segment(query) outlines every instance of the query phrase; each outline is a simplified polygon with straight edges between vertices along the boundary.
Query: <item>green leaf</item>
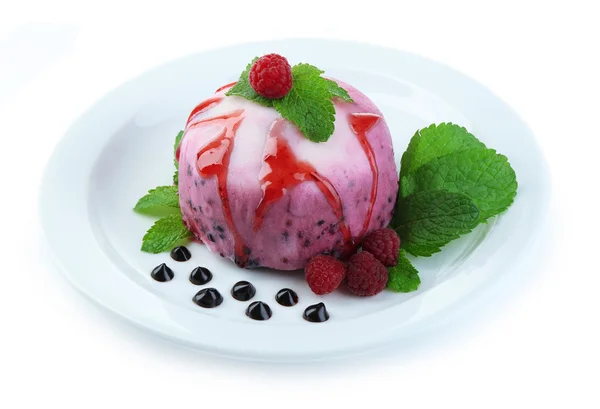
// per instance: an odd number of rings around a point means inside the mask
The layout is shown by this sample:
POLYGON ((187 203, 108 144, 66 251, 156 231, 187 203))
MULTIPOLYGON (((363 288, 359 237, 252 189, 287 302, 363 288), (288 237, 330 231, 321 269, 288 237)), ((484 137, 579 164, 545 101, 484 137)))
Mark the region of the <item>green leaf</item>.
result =
POLYGON ((241 75, 237 82, 225 95, 230 96, 239 96, 267 107, 273 107, 273 100, 264 97, 255 92, 251 86, 249 82, 249 73, 252 66, 257 59, 258 61, 258 57, 255 57, 247 66, 243 73, 241 75))
POLYGON ((410 194, 419 191, 442 189, 455 193, 463 193, 470 197, 479 210, 480 222, 506 210, 513 202, 517 192, 517 182, 515 173, 505 156, 498 154, 493 149, 471 148, 436 158, 404 177, 402 181, 403 189, 403 194, 410 194))
POLYGON ((408 259, 404 249, 400 249, 398 265, 388 268, 389 276, 387 287, 389 289, 396 292, 411 292, 417 290, 421 282, 418 272, 416 269, 408 259))
POLYGON ((320 75, 324 72, 310 64, 298 64, 292 68, 293 82, 293 87, 285 97, 273 101, 276 110, 285 118, 296 124, 306 138, 314 142, 326 142, 334 131, 335 111, 328 85, 328 81, 320 75))
POLYGON ((438 125, 433 124, 426 128, 419 130, 412 138, 407 149, 402 157, 401 163, 400 180, 410 172, 414 171, 421 166, 438 157, 453 153, 467 148, 480 147, 484 148, 486 146, 464 128, 451 123, 442 123, 438 125))
POLYGON ((414 193, 398 202, 394 218, 393 225, 401 238, 403 248, 411 254, 417 256, 430 256, 435 253, 441 251, 441 247, 462 235, 471 231, 479 223, 479 210, 468 196, 458 193, 454 193, 442 190, 435 190, 414 193))
POLYGON ((161 215, 166 213, 179 212, 180 209, 179 202, 178 190, 176 186, 161 186, 151 190, 147 194, 139 200, 134 208, 135 211, 139 213, 151 215, 161 215))
POLYGON ((189 238, 193 235, 185 226, 182 220, 181 213, 169 215, 164 217, 155 222, 153 226, 148 231, 143 238, 143 241, 141 249, 142 251, 156 254, 164 251, 168 251, 185 239, 189 238))
POLYGON ((176 170, 174 175, 173 178, 174 185, 178 185, 179 178, 178 177, 178 169, 179 165, 177 160, 176 158, 176 154, 179 147, 185 131, 181 130, 177 135, 175 140, 174 149, 174 163, 176 170))
MULTIPOLYGON (((176 136, 175 142, 174 145, 174 156, 176 156, 177 151, 181 143, 182 137, 183 139, 184 132, 182 129, 176 136)), ((177 167, 177 163, 176 161, 176 165, 177 167)))
POLYGON ((327 84, 329 92, 332 97, 336 97, 341 99, 345 102, 352 103, 354 102, 347 91, 343 88, 338 85, 335 81, 327 79, 327 84))

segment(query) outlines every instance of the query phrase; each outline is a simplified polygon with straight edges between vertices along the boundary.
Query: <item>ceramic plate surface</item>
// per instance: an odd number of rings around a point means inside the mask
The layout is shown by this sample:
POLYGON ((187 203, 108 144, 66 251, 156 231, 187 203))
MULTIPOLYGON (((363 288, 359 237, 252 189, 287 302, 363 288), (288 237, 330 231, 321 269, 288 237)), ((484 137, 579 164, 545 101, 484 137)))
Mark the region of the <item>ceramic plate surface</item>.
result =
POLYGON ((46 170, 41 195, 42 218, 46 237, 62 270, 71 283, 94 301, 140 327, 172 340, 212 353, 245 358, 288 361, 325 358, 361 351, 433 326, 460 303, 468 302, 476 291, 502 274, 521 256, 545 217, 549 183, 545 163, 533 135, 515 113, 485 87, 452 69, 420 57, 395 50, 347 42, 315 40, 288 40, 247 44, 197 54, 157 67, 108 93, 73 124, 54 153, 46 170), (181 264, 172 260, 168 254, 153 255, 140 252, 141 238, 155 219, 135 214, 131 209, 138 199, 154 186, 170 184, 173 170, 172 152, 174 136, 182 128, 191 109, 222 85, 234 81, 252 57, 271 52, 283 54, 293 63, 305 61, 324 69, 327 75, 350 83, 370 97, 381 109, 392 133, 397 162, 415 131, 430 124, 449 121, 463 125, 486 144, 507 155, 519 178, 519 193, 513 206, 503 215, 449 245, 432 258, 418 258, 415 263, 421 274, 422 284, 417 292, 406 294, 386 292, 371 298, 358 298, 340 291, 322 298, 311 294, 301 273, 238 269, 233 263, 211 254, 201 244, 191 244, 192 260, 181 264), (209 268, 215 276, 208 286, 217 288, 224 295, 224 303, 216 309, 201 309, 190 300, 200 288, 188 282, 189 271, 199 265, 209 268), (243 314, 249 302, 238 302, 228 295, 233 283, 247 279, 258 288, 254 300, 266 301, 274 311, 272 319, 261 322, 251 320, 243 314), (313 324, 302 320, 304 307, 324 300, 332 317, 327 323, 313 324), (286 286, 298 292, 301 301, 294 307, 283 307, 274 302, 275 293, 286 286), (150 276, 151 269, 164 261, 175 271, 175 278, 166 284, 154 281, 150 276))

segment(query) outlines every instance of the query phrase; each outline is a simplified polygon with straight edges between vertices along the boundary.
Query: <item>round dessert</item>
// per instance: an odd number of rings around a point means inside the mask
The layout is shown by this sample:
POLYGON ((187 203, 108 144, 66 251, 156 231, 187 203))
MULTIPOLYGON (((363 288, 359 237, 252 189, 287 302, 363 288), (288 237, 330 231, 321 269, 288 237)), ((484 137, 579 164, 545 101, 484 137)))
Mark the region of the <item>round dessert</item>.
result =
POLYGON ((355 88, 337 80, 355 102, 349 103, 335 99, 335 130, 327 142, 316 143, 304 137, 296 125, 283 118, 274 108, 264 106, 241 97, 224 95, 234 84, 223 87, 191 112, 176 156, 179 162, 179 194, 184 223, 212 252, 233 260, 241 267, 266 267, 283 270, 303 269, 313 256, 326 252, 338 257, 350 255, 363 236, 374 230, 387 226, 391 220, 398 190, 398 177, 390 133, 382 114, 372 101, 355 88))

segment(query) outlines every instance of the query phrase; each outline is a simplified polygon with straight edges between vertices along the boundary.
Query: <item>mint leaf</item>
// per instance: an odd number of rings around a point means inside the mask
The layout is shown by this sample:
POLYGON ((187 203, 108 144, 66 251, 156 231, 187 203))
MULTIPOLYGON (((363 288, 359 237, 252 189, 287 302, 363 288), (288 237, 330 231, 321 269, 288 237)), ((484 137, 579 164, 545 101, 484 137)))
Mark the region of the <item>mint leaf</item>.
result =
POLYGON ((400 249, 399 256, 399 260, 397 265, 388 269, 389 275, 387 286, 388 289, 397 292, 411 292, 417 290, 421 282, 418 272, 416 269, 408 259, 406 255, 406 251, 404 249, 400 249))
MULTIPOLYGON (((433 124, 426 128, 417 131, 411 140, 407 149, 402 158, 401 163, 400 180, 410 172, 416 170, 421 166, 438 157, 468 148, 479 147, 485 148, 486 146, 464 128, 451 123, 442 123, 438 125, 433 124)), ((406 197, 404 190, 401 192, 406 197)))
POLYGON ((153 226, 148 231, 143 238, 143 241, 141 249, 142 251, 156 254, 161 252, 170 250, 176 245, 185 239, 189 238, 192 234, 185 226, 182 220, 181 213, 169 215, 164 217, 155 222, 153 226))
POLYGON ((293 86, 289 93, 284 98, 272 100, 276 110, 285 118, 296 124, 306 138, 314 142, 326 142, 334 131, 335 108, 332 102, 327 80, 320 75, 324 72, 310 64, 298 64, 292 68, 293 86))
POLYGON ((267 107, 273 107, 273 100, 264 97, 255 92, 251 86, 249 82, 249 73, 252 66, 257 59, 258 61, 258 57, 255 57, 247 66, 235 85, 228 91, 227 91, 225 95, 230 96, 239 96, 267 107))
POLYGON ((402 181, 404 191, 409 194, 419 191, 439 189, 444 189, 450 192, 467 194, 480 211, 479 219, 483 221, 506 210, 513 203, 517 190, 516 175, 505 156, 498 154, 493 149, 471 148, 436 158, 427 163, 405 177, 402 181))
POLYGON ((174 185, 178 185, 179 178, 178 177, 178 169, 179 165, 177 160, 176 157, 177 151, 181 143, 184 133, 183 129, 182 131, 181 130, 177 135, 175 140, 174 149, 174 164, 176 169, 175 173, 173 177, 174 185))
MULTIPOLYGON (((177 151, 181 143, 182 137, 183 139, 184 132, 182 129, 176 136, 175 142, 174 145, 174 157, 175 155, 176 157, 177 151)), ((175 161, 175 166, 178 166, 178 164, 176 160, 175 161)))
POLYGON ((412 194, 398 202, 393 222, 393 226, 401 237, 403 248, 411 254, 417 256, 429 256, 440 251, 442 246, 464 234, 469 232, 479 223, 479 211, 471 199, 463 194, 450 192, 443 190, 432 190, 412 194))
POLYGON ((151 215, 160 215, 166 213, 171 213, 175 211, 180 212, 178 191, 176 186, 162 186, 151 190, 143 197, 139 200, 134 208, 135 211, 139 213, 151 215))
POLYGON ((327 78, 327 83, 328 89, 332 97, 336 97, 341 99, 345 102, 352 103, 354 102, 347 91, 343 88, 338 85, 335 81, 328 79, 327 78))

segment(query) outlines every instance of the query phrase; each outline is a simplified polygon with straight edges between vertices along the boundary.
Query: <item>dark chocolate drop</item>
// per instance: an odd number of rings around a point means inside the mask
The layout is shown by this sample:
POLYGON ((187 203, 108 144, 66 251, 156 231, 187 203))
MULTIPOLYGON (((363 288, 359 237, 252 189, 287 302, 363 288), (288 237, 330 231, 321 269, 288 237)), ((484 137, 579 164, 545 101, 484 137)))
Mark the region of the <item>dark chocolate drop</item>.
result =
POLYGON ((204 267, 196 267, 191 273, 189 277, 190 282, 195 285, 204 285, 212 280, 213 276, 210 270, 204 267))
POLYGON ((223 302, 223 298, 219 291, 214 288, 207 288, 198 292, 193 298, 194 303, 195 303, 201 307, 206 308, 213 308, 219 306, 223 302))
POLYGON ((176 261, 182 262, 187 261, 191 258, 191 254, 189 250, 184 246, 179 246, 172 249, 172 250, 170 254, 172 259, 176 261))
POLYGON ((231 295, 238 301, 247 301, 254 297, 256 290, 254 286, 250 283, 246 281, 238 281, 233 287, 231 291, 231 295))
POLYGON ((310 322, 326 322, 329 318, 329 314, 323 302, 318 304, 312 305, 306 308, 303 315, 304 319, 310 322))
POLYGON ((246 315, 252 319, 262 321, 267 320, 271 318, 272 314, 271 308, 265 303, 261 301, 257 301, 250 304, 246 311, 246 315))
POLYGON ((284 288, 278 292, 276 296, 276 300, 280 305, 290 307, 296 305, 298 302, 299 298, 295 291, 288 288, 284 288))
POLYGON ((163 263, 153 269, 151 273, 152 278, 153 278, 157 281, 162 282, 166 282, 171 280, 174 278, 174 274, 172 270, 164 263, 163 263))

